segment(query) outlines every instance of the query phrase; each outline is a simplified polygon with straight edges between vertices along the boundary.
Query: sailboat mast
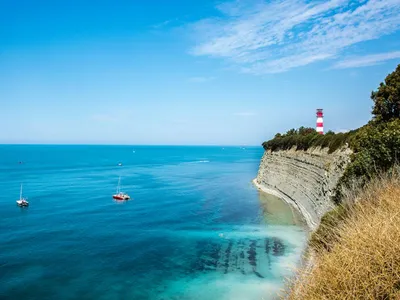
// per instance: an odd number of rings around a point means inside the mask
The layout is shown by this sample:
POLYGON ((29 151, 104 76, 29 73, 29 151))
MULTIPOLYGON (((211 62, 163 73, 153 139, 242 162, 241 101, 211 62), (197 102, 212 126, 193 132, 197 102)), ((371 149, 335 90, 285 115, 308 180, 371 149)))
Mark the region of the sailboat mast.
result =
POLYGON ((20 192, 20 201, 22 198, 22 185, 21 183, 20 192))
POLYGON ((119 193, 120 189, 120 177, 119 177, 117 189, 117 195, 119 193))

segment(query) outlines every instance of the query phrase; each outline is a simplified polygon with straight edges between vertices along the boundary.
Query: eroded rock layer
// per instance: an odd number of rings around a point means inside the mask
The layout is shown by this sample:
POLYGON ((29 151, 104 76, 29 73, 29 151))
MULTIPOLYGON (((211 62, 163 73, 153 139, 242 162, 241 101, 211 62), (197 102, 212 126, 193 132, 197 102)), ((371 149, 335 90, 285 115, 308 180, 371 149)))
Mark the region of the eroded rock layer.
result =
POLYGON ((328 149, 313 148, 306 151, 289 150, 272 152, 267 150, 263 156, 260 165, 258 175, 255 182, 259 188, 267 192, 277 195, 295 206, 302 213, 311 229, 315 229, 318 224, 323 214, 333 206, 331 199, 335 187, 339 179, 342 175, 350 159, 351 150, 347 148, 339 150, 331 154, 328 154, 328 149))

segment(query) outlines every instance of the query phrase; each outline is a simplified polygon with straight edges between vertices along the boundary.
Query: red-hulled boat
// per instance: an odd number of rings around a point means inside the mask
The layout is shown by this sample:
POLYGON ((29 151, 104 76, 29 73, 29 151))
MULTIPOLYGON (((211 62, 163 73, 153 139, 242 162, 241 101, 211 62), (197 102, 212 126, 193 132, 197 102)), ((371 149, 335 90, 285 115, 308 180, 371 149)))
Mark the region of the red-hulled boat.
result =
POLYGON ((120 193, 113 195, 113 198, 116 200, 129 200, 130 198, 130 196, 125 193, 120 192, 120 193))
POLYGON ((113 195, 113 199, 118 200, 129 200, 130 198, 130 196, 129 195, 125 193, 120 191, 120 176, 119 178, 116 194, 113 195))

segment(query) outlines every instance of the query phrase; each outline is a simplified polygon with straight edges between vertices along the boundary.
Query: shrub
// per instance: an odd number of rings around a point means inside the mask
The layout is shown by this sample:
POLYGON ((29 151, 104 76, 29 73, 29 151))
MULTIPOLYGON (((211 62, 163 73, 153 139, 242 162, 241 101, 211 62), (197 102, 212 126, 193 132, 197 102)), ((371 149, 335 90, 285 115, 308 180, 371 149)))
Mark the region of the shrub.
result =
POLYGON ((290 149, 294 147, 298 150, 306 150, 312 147, 316 147, 318 146, 324 148, 329 147, 329 153, 336 151, 350 141, 351 136, 354 135, 355 131, 353 131, 346 133, 340 133, 336 134, 330 131, 325 135, 321 135, 317 133, 315 129, 311 128, 300 127, 298 130, 294 129, 289 130, 286 134, 276 134, 274 138, 262 144, 265 150, 277 151, 280 150, 286 150, 290 149))
POLYGON ((340 179, 336 188, 333 199, 336 203, 340 203, 343 196, 343 190, 349 187, 351 182, 357 179, 361 186, 365 185, 368 181, 375 177, 378 173, 389 171, 399 159, 400 153, 400 119, 396 119, 390 122, 382 123, 373 122, 361 128, 355 135, 351 142, 351 147, 354 152, 350 163, 347 167, 343 175, 340 179))

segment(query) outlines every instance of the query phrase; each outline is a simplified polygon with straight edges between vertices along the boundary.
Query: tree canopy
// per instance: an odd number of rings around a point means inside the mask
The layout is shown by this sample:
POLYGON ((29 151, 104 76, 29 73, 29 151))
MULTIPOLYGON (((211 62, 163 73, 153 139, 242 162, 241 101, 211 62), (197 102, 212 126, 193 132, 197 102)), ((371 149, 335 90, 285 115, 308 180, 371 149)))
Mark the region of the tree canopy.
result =
POLYGON ((371 93, 371 98, 374 103, 372 114, 374 115, 374 120, 380 122, 386 122, 396 118, 400 118, 400 63, 394 72, 391 73, 385 78, 385 82, 380 83, 380 85, 377 90, 371 93))

